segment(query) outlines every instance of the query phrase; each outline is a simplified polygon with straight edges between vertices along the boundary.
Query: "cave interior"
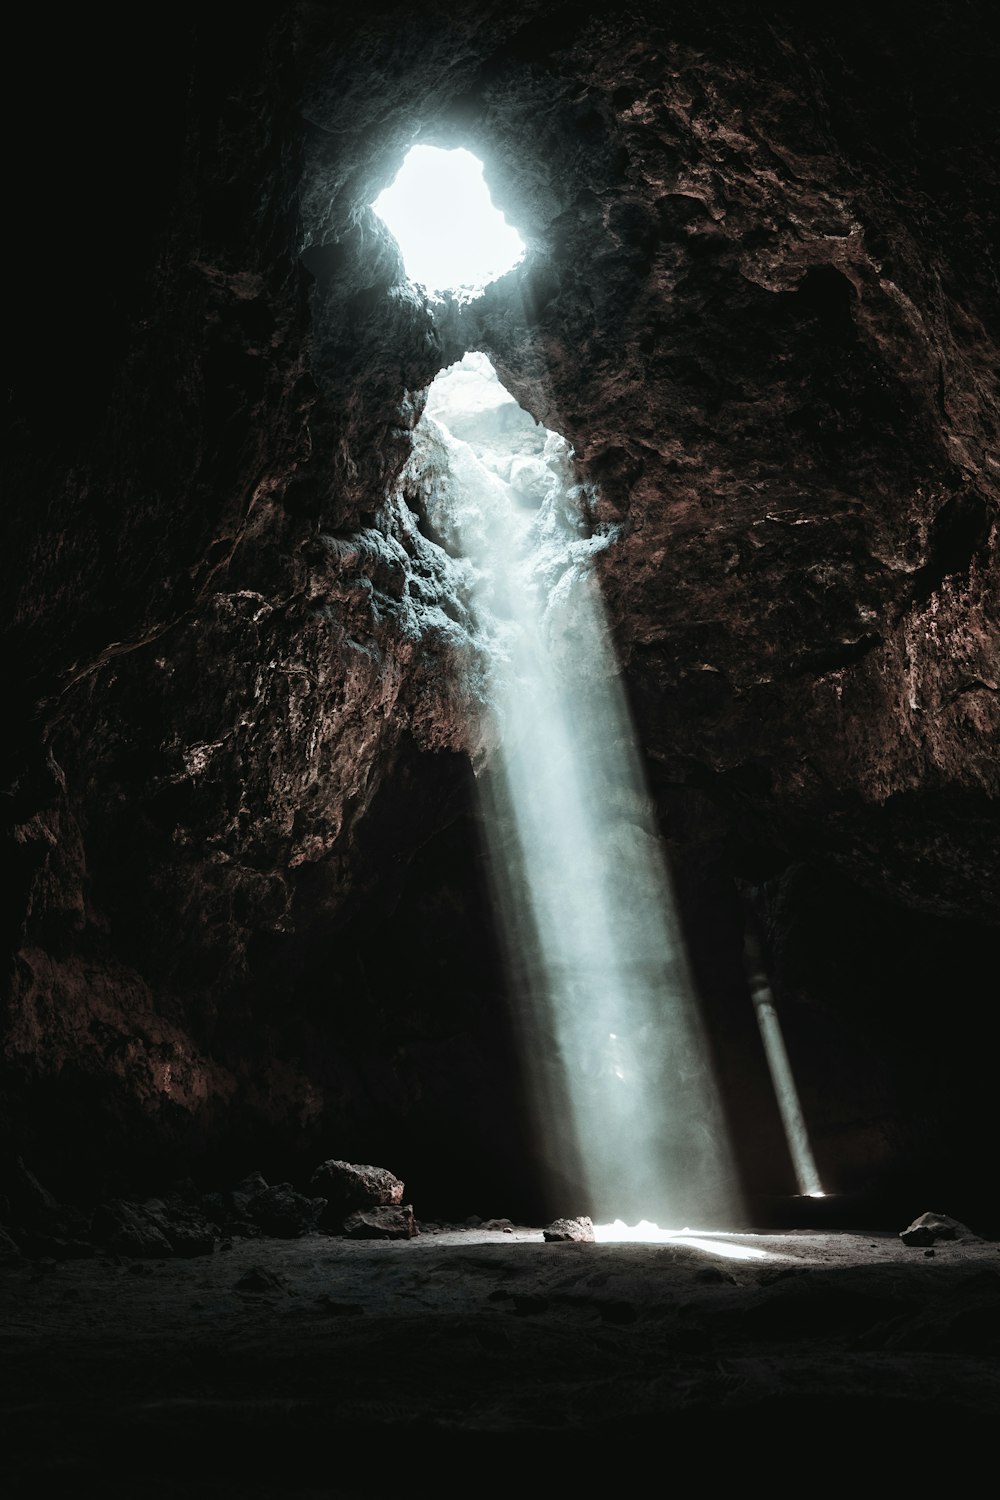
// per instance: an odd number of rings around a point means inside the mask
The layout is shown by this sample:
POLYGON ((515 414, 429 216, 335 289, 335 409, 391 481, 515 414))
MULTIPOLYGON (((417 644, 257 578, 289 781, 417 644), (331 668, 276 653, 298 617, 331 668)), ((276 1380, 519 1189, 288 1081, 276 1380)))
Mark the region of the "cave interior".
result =
POLYGON ((918 1, 908 7, 703 4, 375 3, 360 15, 324 0, 277 1, 224 17, 209 8, 21 22, 19 47, 45 105, 12 126, 15 273, 5 582, 7 951, 0 1062, 0 1214, 12 1252, 58 1262, 101 1202, 228 1189, 254 1171, 302 1190, 324 1159, 383 1165, 403 1179, 419 1222, 454 1225, 502 1216, 525 1226, 588 1210, 576 1184, 547 1175, 516 1032, 479 781, 490 774, 488 635, 426 508, 433 473, 413 455, 430 382, 471 350, 485 353, 524 412, 565 437, 610 543, 595 562, 728 1121, 749 1228, 899 1230, 925 1209, 951 1213, 985 1238, 1000 1234, 995 1086, 1000 688, 996 24, 985 4, 918 1), (371 207, 414 144, 472 151, 525 256, 471 300, 431 296, 408 280, 395 242, 371 207), (827 1201, 803 1209, 754 1016, 754 963, 774 994, 827 1201), (31 1223, 28 1179, 75 1217, 75 1233, 31 1223))

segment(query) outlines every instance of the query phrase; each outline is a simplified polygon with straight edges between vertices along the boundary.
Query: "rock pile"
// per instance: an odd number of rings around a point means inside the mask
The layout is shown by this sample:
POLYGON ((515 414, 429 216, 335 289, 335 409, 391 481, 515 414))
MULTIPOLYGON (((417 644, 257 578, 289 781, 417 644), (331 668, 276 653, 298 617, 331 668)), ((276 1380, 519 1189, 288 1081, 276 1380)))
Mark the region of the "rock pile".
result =
POLYGON ((0 1198, 0 1260, 26 1256, 61 1260, 103 1253, 143 1260, 211 1255, 219 1241, 264 1236, 289 1239, 316 1232, 360 1238, 411 1239, 418 1231, 411 1204, 402 1204, 404 1184, 387 1169, 330 1159, 321 1164, 311 1176, 306 1194, 287 1181, 270 1185, 258 1170, 227 1190, 201 1192, 191 1180, 179 1182, 165 1195, 135 1200, 117 1197, 103 1200, 90 1210, 59 1203, 19 1159, 4 1173, 0 1198))

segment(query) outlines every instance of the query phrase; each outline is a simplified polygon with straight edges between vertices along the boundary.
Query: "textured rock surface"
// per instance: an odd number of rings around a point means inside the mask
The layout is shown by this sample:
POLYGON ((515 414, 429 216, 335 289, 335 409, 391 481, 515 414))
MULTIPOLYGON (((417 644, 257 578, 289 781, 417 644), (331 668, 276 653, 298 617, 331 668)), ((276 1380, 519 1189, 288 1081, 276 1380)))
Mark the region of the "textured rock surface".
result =
POLYGON ((558 1218, 543 1230, 543 1239, 548 1242, 594 1242, 595 1237, 593 1224, 589 1216, 579 1216, 575 1218, 558 1218))
POLYGON ((169 1256, 174 1252, 166 1233, 161 1214, 148 1212, 145 1206, 121 1200, 110 1200, 95 1212, 92 1230, 95 1240, 112 1253, 142 1258, 159 1258, 169 1256))
POLYGON ((933 1212, 925 1212, 917 1217, 899 1236, 906 1246, 917 1247, 933 1245, 938 1241, 967 1240, 976 1238, 967 1226, 945 1214, 933 1212))
POLYGON ((335 1231, 340 1230, 347 1216, 357 1210, 385 1206, 399 1206, 402 1202, 405 1184, 386 1168, 356 1164, 330 1159, 319 1166, 310 1178, 310 1190, 324 1197, 326 1205, 322 1219, 323 1226, 335 1231))
POLYGON ((343 1227, 345 1235, 351 1239, 378 1239, 393 1240, 413 1238, 418 1232, 411 1205, 390 1206, 384 1205, 357 1210, 346 1217, 343 1227))
POLYGON ((553 7, 388 5, 363 18, 324 4, 274 5, 230 27, 204 16, 141 39, 148 67, 120 70, 110 22, 77 21, 27 43, 46 57, 47 103, 16 191, 30 235, 14 283, 27 311, 13 348, 15 461, 3 556, 10 847, 4 929, 10 954, 0 1094, 5 1135, 62 1193, 80 1176, 117 1193, 129 1178, 200 1161, 236 1177, 252 1159, 273 1175, 329 1151, 396 1161, 418 1202, 494 1172, 493 1196, 506 1204, 531 1165, 470 799, 470 730, 482 701, 484 647, 452 559, 427 536, 400 480, 427 383, 466 348, 485 349, 520 402, 570 441, 624 539, 602 555, 607 594, 703 974, 722 1014, 716 1028, 751 1166, 771 1160, 768 1115, 745 1082, 762 1071, 741 1013, 739 881, 772 938, 787 1002, 810 1001, 798 1019, 807 1078, 831 1152, 846 1138, 850 1186, 904 1161, 955 1161, 958 1106, 983 1090, 985 1048, 965 1046, 936 1095, 934 1121, 916 1118, 905 1071, 933 1067, 940 969, 976 1038, 984 1010, 975 964, 997 910, 997 369, 995 57, 975 5, 916 5, 904 25, 854 3, 821 18, 727 6, 553 7), (494 193, 529 243, 527 262, 472 308, 435 313, 403 280, 398 255, 367 207, 416 136, 480 149, 494 193), (846 992, 828 981, 837 928, 871 897, 882 924, 846 992), (881 1083, 900 1036, 880 1015, 916 1029, 886 1100, 881 1083), (843 1058, 841 1103, 827 1102, 825 1052, 843 1058), (931 961, 895 966, 902 944, 934 939, 931 961), (806 957, 817 889, 828 920, 820 949, 806 957))

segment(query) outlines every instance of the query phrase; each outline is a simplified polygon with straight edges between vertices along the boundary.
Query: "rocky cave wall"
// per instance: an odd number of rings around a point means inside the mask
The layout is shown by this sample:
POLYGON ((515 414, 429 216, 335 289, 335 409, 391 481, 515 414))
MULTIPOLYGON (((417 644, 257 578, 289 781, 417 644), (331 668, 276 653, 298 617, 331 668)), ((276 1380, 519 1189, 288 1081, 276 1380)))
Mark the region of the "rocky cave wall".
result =
POLYGON ((916 5, 903 21, 850 4, 822 21, 784 6, 559 7, 524 4, 381 6, 359 21, 324 3, 273 4, 227 25, 199 17, 131 30, 132 69, 88 20, 23 42, 46 85, 45 117, 19 156, 23 311, 14 348, 14 455, 6 562, 10 851, 2 1101, 4 1136, 66 1193, 189 1169, 210 1173, 332 1154, 387 1161, 429 1205, 518 1212, 537 1201, 470 773, 486 680, 475 616, 401 477, 428 382, 466 348, 484 349, 527 409, 569 438, 624 539, 604 555, 604 585, 751 1188, 789 1191, 741 964, 744 922, 762 935, 826 1173, 842 1188, 976 1185, 993 1142, 986 1043, 994 1001, 982 976, 997 915, 997 356, 995 44, 982 5, 916 5), (525 263, 470 307, 433 310, 405 281, 398 255, 367 207, 414 139, 469 145, 530 249, 525 263))

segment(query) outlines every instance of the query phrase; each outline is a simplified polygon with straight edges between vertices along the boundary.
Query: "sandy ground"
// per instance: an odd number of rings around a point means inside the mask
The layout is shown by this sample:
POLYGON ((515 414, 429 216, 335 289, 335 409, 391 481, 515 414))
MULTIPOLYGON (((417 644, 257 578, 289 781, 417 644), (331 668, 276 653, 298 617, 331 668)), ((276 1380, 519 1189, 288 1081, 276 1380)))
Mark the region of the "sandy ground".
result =
POLYGON ((319 1236, 234 1242, 231 1250, 188 1261, 133 1262, 102 1259, 5 1266, 0 1274, 3 1405, 0 1468, 8 1494, 75 1494, 94 1485, 114 1495, 381 1496, 402 1488, 451 1487, 450 1473, 480 1493, 506 1493, 540 1463, 556 1463, 567 1484, 615 1476, 624 1460, 696 1459, 705 1473, 720 1478, 755 1454, 790 1454, 793 1442, 821 1456, 821 1472, 864 1455, 869 1476, 875 1450, 902 1484, 931 1453, 969 1455, 969 1443, 1000 1439, 1000 1244, 980 1241, 937 1244, 933 1255, 904 1247, 894 1234, 795 1234, 681 1238, 670 1244, 546 1244, 536 1229, 474 1230, 427 1232, 410 1242, 353 1242, 319 1236))

